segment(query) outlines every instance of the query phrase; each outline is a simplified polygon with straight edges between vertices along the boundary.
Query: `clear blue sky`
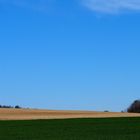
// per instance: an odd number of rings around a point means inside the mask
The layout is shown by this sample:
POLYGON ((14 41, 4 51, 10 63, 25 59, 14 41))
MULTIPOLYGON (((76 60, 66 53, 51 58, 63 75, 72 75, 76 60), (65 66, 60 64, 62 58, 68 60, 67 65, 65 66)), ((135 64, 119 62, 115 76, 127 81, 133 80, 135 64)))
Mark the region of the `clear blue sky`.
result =
POLYGON ((95 0, 72 0, 68 1, 64 0, 41 0, 0 0, 0 104, 13 105, 18 104, 25 107, 57 109, 101 110, 120 111, 124 109, 134 100, 140 98, 140 11, 140 1, 138 0, 130 2, 129 0, 124 0, 120 3, 112 0, 108 1, 99 0, 98 2, 95 0))

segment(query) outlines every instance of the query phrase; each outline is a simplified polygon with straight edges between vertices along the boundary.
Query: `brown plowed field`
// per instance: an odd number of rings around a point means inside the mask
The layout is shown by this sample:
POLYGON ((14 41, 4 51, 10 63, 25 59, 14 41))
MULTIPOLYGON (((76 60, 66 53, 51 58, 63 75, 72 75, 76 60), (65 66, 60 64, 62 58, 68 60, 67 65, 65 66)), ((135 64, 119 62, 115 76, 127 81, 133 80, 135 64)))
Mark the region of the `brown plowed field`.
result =
POLYGON ((75 118, 100 118, 117 117, 140 117, 140 114, 126 113, 121 113, 105 112, 100 112, 84 111, 63 111, 49 110, 45 110, 29 109, 0 109, 0 120, 28 120, 45 119, 58 119, 75 118))

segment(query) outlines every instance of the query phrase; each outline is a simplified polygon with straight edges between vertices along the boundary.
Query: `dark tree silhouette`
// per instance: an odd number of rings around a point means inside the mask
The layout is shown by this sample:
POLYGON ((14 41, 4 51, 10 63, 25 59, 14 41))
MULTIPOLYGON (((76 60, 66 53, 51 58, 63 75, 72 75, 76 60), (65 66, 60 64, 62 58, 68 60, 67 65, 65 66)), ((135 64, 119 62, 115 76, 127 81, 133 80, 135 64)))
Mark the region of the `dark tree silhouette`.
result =
POLYGON ((132 113, 140 113, 140 100, 135 100, 130 106, 127 110, 127 112, 132 113))
POLYGON ((17 105, 16 104, 15 109, 20 109, 21 107, 17 105))
POLYGON ((22 108, 18 105, 15 106, 15 107, 8 105, 0 105, 0 108, 12 108, 19 109, 22 108))

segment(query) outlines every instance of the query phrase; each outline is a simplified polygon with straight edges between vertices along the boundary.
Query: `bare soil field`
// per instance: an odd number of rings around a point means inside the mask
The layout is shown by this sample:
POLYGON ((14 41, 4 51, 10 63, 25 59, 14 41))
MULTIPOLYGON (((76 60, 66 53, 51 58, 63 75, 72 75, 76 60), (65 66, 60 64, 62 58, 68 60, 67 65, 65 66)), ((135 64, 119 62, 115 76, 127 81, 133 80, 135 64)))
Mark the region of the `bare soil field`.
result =
POLYGON ((85 111, 65 111, 47 110, 29 109, 0 109, 0 120, 30 120, 47 119, 59 119, 76 118, 102 118, 119 117, 140 117, 140 114, 134 113, 125 113, 107 112, 103 112, 85 111))

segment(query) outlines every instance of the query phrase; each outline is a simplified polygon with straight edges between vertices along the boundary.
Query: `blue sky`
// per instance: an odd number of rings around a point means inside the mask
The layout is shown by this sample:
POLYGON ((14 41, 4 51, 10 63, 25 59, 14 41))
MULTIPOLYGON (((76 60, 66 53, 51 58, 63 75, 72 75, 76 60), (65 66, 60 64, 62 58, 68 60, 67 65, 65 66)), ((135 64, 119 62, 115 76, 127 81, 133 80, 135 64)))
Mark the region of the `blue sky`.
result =
POLYGON ((140 34, 140 0, 127 0, 73 0, 69 1, 63 0, 59 1, 53 0, 0 0, 0 85, 0 103, 3 104, 14 105, 18 104, 25 107, 56 109, 97 110, 101 111, 105 110, 116 111, 120 111, 126 108, 134 100, 140 98, 140 64, 140 34))

